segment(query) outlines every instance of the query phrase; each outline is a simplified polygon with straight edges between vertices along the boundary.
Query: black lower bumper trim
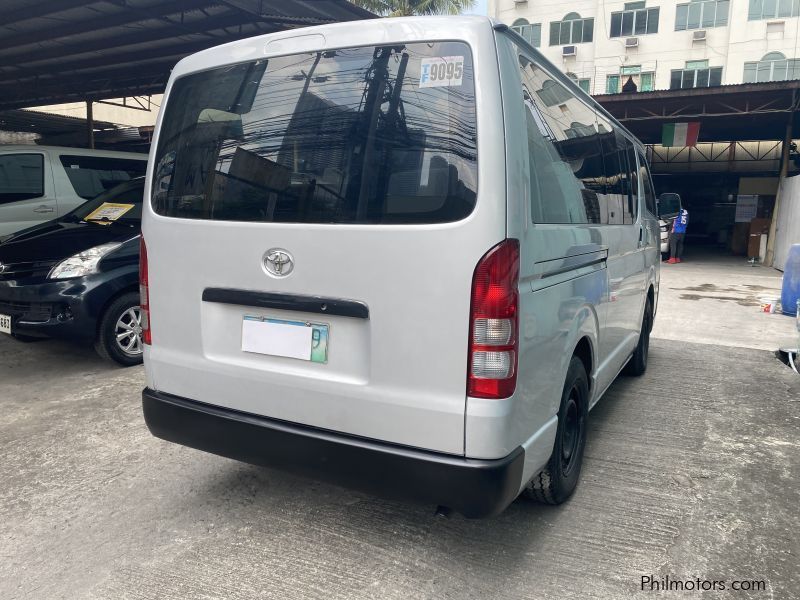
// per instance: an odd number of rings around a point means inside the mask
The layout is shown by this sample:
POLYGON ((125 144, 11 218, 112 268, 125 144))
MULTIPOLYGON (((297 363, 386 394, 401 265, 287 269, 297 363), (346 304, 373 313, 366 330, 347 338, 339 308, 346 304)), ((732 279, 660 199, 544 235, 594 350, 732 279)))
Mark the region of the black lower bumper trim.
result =
POLYGON ((448 507, 470 518, 488 517, 499 513, 513 501, 520 487, 525 452, 520 446, 506 457, 495 460, 476 460, 380 443, 210 405, 151 390, 146 388, 143 392, 143 410, 146 423, 153 435, 169 441, 249 463, 283 469, 363 490, 377 495, 412 499, 448 507))

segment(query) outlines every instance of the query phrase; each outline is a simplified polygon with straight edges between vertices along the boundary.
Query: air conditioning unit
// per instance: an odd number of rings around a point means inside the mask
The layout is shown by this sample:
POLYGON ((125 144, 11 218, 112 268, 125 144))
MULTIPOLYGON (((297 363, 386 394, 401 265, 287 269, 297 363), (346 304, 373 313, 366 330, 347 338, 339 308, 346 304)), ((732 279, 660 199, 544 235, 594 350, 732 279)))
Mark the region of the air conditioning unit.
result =
POLYGON ((527 4, 528 0, 514 0, 514 3, 516 6, 523 5, 527 4))
POLYGON ((706 31, 704 30, 698 30, 693 32, 692 42, 696 42, 705 41, 706 39, 706 31))
POLYGON ((634 48, 638 47, 639 43, 639 41, 638 37, 632 37, 630 38, 626 38, 625 43, 625 48, 634 48))
POLYGON ((562 49, 562 56, 565 57, 571 57, 576 56, 577 52, 577 48, 574 44, 569 46, 564 46, 562 49))

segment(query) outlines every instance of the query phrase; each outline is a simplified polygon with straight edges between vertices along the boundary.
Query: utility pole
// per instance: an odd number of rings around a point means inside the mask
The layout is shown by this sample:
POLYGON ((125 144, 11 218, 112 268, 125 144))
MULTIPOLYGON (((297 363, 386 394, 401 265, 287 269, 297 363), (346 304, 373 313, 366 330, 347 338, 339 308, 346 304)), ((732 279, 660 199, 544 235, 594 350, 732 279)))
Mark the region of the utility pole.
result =
POLYGON ((86 100, 87 118, 87 138, 88 148, 93 149, 95 148, 94 133, 93 108, 93 104, 91 100, 86 100))

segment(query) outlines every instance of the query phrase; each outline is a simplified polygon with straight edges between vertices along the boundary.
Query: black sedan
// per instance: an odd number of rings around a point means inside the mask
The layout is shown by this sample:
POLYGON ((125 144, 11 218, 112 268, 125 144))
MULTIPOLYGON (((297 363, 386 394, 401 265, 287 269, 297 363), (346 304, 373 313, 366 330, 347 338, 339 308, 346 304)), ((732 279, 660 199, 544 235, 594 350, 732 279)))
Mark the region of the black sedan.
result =
POLYGON ((144 178, 138 178, 115 187, 60 218, 0 238, 0 335, 9 334, 22 342, 43 338, 64 338, 93 343, 101 356, 126 366, 142 362, 141 317, 138 286, 138 265, 144 178))

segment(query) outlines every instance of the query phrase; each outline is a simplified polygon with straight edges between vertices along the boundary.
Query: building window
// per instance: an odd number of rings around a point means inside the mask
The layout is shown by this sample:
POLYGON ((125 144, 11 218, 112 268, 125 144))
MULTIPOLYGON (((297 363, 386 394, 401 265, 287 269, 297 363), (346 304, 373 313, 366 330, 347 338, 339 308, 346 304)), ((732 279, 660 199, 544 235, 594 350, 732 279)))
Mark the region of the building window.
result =
POLYGON ((797 17, 800 13, 800 0, 750 0, 749 5, 748 20, 759 20, 783 17, 797 17))
POLYGON ((597 132, 593 125, 588 125, 578 122, 572 122, 569 128, 565 129, 565 134, 568 139, 574 139, 576 138, 595 135, 597 132))
POLYGON ((569 13, 560 21, 551 22, 550 27, 550 46, 575 44, 593 42, 593 36, 594 18, 581 18, 579 14, 575 13, 569 13))
POLYGON ((643 2, 626 3, 624 11, 611 13, 611 22, 610 37, 618 37, 649 34, 658 32, 659 14, 659 8, 645 8, 643 2))
POLYGON ((606 94, 614 94, 631 91, 645 92, 654 90, 654 82, 655 78, 653 72, 642 72, 641 66, 630 66, 626 67, 621 67, 619 75, 611 75, 607 76, 606 85, 606 94), (636 89, 629 89, 634 85, 636 89))
POLYGON ((691 2, 677 5, 675 31, 701 29, 725 26, 728 24, 729 0, 691 0, 691 2))
POLYGON ((670 89, 685 89, 717 86, 721 86, 722 67, 708 67, 708 60, 700 60, 698 61, 687 61, 685 69, 671 70, 670 89))
POLYGON ((518 19, 513 22, 510 28, 524 38, 528 43, 537 48, 541 45, 541 23, 531 24, 525 19, 518 19))
POLYGON ((536 91, 541 100, 546 106, 550 107, 565 103, 568 100, 573 97, 562 85, 557 84, 554 80, 548 79, 543 83, 542 88, 536 91))
POLYGON ((773 52, 765 55, 760 61, 752 62, 745 62, 744 67, 744 83, 756 83, 800 79, 800 59, 788 59, 781 53, 777 52, 773 52))
POLYGON ((576 74, 571 72, 567 72, 566 75, 587 94, 590 94, 591 82, 591 78, 579 78, 576 74))

